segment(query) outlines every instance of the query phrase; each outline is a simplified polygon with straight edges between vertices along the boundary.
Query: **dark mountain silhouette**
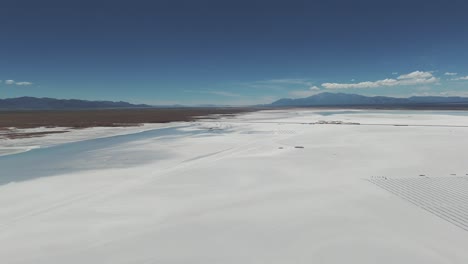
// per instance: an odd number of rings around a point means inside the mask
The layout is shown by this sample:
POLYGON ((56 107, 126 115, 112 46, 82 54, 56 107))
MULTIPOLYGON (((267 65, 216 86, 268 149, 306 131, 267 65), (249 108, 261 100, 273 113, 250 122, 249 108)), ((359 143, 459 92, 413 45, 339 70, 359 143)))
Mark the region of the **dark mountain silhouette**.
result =
POLYGON ((120 108, 139 108, 150 107, 149 105, 141 104, 132 104, 127 102, 97 101, 92 101, 72 99, 61 99, 47 98, 25 97, 21 97, 17 98, 0 99, 0 109, 5 110, 61 110, 84 109, 97 109, 120 108))
POLYGON ((415 96, 407 98, 399 98, 379 96, 370 97, 356 94, 334 93, 325 92, 305 98, 293 99, 279 99, 268 106, 285 106, 283 107, 292 106, 396 106, 429 105, 437 105, 441 104, 448 105, 464 104, 468 105, 468 98, 462 97, 449 97, 427 96, 415 96))

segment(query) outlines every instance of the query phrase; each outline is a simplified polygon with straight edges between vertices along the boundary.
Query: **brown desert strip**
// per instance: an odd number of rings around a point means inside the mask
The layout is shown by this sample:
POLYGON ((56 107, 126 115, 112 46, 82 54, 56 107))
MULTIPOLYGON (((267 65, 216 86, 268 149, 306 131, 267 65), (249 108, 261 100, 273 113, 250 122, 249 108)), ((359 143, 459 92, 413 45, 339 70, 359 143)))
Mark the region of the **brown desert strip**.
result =
POLYGON ((22 129, 42 127, 50 128, 61 127, 76 129, 94 127, 114 127, 137 126, 146 123, 165 123, 179 121, 193 121, 201 118, 206 119, 217 119, 218 115, 227 116, 256 110, 252 108, 182 108, 160 109, 152 108, 150 109, 111 109, 99 110, 41 111, 0 111, 0 139, 14 139, 36 137, 40 137, 48 134, 65 133, 69 130, 60 131, 22 132, 17 129, 22 129))
POLYGON ((54 127, 86 128, 91 127, 110 127, 133 126, 145 123, 165 123, 177 121, 192 121, 201 118, 216 118, 209 115, 230 115, 245 112, 254 111, 254 108, 188 108, 158 109, 153 108, 149 109, 143 109, 87 110, 65 111, 0 111, 0 130, 12 127, 19 128, 54 127))

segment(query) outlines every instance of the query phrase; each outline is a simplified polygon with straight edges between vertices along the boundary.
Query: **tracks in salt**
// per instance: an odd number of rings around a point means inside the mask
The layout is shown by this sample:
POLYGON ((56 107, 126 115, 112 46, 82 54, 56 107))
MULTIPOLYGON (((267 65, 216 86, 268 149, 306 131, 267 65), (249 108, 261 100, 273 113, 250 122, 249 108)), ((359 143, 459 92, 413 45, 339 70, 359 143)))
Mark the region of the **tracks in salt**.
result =
POLYGON ((468 231, 468 177, 423 177, 399 178, 373 177, 367 180, 376 185, 394 194, 419 207, 467 231, 468 231))

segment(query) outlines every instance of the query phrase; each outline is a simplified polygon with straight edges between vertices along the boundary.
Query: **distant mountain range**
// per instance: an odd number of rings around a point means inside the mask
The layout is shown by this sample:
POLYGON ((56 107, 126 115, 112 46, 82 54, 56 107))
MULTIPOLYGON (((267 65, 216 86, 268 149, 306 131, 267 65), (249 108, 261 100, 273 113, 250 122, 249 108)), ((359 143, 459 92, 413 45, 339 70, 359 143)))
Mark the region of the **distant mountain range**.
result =
POLYGON ((324 92, 324 93, 317 94, 306 98, 292 99, 281 99, 276 101, 269 105, 275 107, 302 106, 415 106, 422 105, 426 106, 435 105, 468 105, 468 98, 462 97, 449 97, 427 96, 415 96, 407 98, 401 98, 378 96, 371 97, 353 94, 335 93, 324 92))
MULTIPOLYGON (((468 97, 450 97, 428 96, 415 96, 407 98, 400 98, 380 96, 374 96, 372 97, 354 94, 334 93, 325 92, 304 98, 292 99, 287 98, 278 100, 268 105, 262 105, 258 107, 311 107, 316 106, 331 107, 335 106, 340 107, 348 106, 379 107, 424 107, 428 108, 435 107, 451 108, 455 107, 459 108, 468 109, 468 97)), ((151 105, 141 104, 133 104, 121 101, 117 102, 109 101, 94 101, 71 99, 37 98, 35 97, 21 97, 17 98, 0 99, 0 110, 68 110, 91 109, 133 108, 141 108, 156 107, 151 105)), ((171 106, 159 106, 165 108, 180 107, 184 107, 179 105, 171 106)), ((205 105, 202 107, 215 107, 215 105, 205 105)))
POLYGON ((137 108, 152 107, 144 104, 132 104, 127 102, 99 101, 92 101, 71 99, 67 100, 63 99, 46 98, 26 97, 21 97, 17 98, 0 99, 0 110, 63 110, 86 109, 97 109, 120 108, 137 108))

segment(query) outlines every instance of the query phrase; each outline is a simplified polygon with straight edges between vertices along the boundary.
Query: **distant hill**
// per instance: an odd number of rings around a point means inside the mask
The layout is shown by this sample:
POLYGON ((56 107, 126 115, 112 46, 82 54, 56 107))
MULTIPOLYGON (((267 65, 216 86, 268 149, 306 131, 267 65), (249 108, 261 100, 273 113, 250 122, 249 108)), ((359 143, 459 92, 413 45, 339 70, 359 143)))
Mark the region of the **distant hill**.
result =
POLYGON ((21 97, 17 98, 0 99, 0 110, 63 110, 86 109, 98 109, 121 108, 139 108, 150 107, 149 105, 141 104, 132 104, 127 102, 99 101, 93 101, 70 99, 39 98, 33 97, 21 97))
POLYGON ((281 99, 276 101, 269 105, 270 106, 280 107, 295 106, 406 106, 429 105, 457 105, 461 104, 468 105, 468 98, 462 97, 448 97, 426 96, 417 96, 406 98, 399 98, 380 96, 371 97, 353 94, 334 93, 325 92, 305 98, 293 99, 281 99))

